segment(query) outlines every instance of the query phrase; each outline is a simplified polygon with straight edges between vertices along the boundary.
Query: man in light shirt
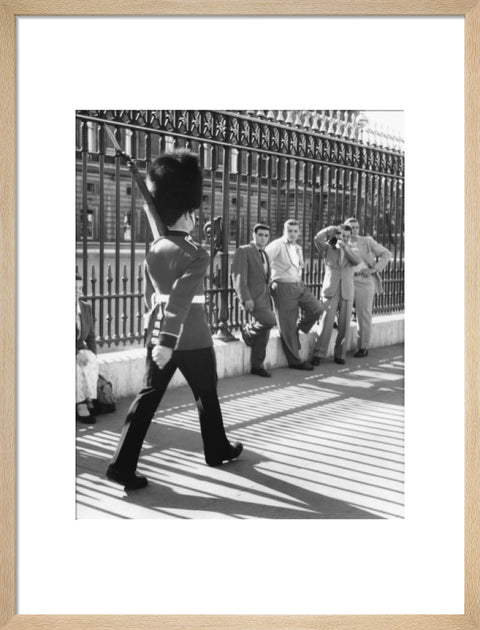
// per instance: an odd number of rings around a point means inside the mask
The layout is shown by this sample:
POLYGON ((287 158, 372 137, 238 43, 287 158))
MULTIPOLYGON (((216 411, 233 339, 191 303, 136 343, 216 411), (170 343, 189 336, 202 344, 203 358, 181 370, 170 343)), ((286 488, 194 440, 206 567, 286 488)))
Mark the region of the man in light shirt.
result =
POLYGON ((302 248, 297 243, 300 234, 299 223, 294 219, 290 219, 285 222, 283 236, 273 241, 265 248, 270 260, 272 281, 271 289, 277 321, 280 332, 282 345, 290 368, 305 370, 313 370, 311 363, 300 359, 299 352, 300 348, 298 331, 308 333, 325 308, 313 295, 303 282, 302 275, 304 264, 302 248), (302 316, 298 319, 300 308, 302 316))

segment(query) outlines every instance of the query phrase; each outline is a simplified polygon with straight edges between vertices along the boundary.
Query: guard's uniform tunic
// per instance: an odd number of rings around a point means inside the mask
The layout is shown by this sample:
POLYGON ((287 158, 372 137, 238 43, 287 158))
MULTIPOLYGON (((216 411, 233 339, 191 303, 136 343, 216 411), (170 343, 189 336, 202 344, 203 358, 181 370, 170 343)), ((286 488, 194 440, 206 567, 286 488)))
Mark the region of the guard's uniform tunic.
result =
POLYGON ((206 463, 217 463, 228 456, 231 446, 226 437, 217 392, 217 376, 214 349, 204 307, 203 281, 210 259, 208 253, 184 231, 167 231, 166 235, 161 237, 153 243, 145 261, 146 288, 145 293, 151 307, 146 336, 147 354, 143 388, 130 407, 118 446, 111 464, 126 474, 135 471, 143 442, 153 416, 176 369, 180 369, 193 393, 197 404, 206 463), (171 360, 160 370, 152 358, 152 349, 157 344, 173 349, 171 360))

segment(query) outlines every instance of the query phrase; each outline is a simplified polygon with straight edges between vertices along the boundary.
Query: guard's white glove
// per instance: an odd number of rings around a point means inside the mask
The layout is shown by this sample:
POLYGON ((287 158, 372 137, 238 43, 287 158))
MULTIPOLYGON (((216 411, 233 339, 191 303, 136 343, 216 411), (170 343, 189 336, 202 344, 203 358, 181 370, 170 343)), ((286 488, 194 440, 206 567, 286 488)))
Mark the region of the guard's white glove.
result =
POLYGON ((164 346, 157 345, 153 349, 152 353, 152 357, 157 366, 161 369, 166 365, 171 358, 173 351, 172 349, 164 346))

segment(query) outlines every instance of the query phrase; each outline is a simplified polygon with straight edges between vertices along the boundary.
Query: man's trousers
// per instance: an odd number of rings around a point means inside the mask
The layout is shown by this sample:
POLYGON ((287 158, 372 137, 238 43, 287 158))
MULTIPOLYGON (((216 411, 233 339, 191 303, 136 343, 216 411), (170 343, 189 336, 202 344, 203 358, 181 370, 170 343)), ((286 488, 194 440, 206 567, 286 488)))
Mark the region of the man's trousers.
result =
POLYGON ((250 322, 245 325, 244 330, 247 337, 251 339, 252 343, 251 364, 251 368, 262 368, 266 353, 266 349, 271 329, 275 324, 275 317, 271 308, 265 307, 259 307, 255 306, 250 322))
POLYGON ((272 293, 277 321, 280 332, 282 344, 289 366, 297 365, 302 363, 299 354, 299 344, 298 329, 307 334, 322 313, 324 308, 302 281, 296 282, 274 282, 272 284, 272 293), (301 311, 301 317, 298 321, 299 307, 301 311))
POLYGON ((375 293, 375 282, 372 276, 365 278, 361 276, 355 276, 354 281, 355 303, 355 307, 357 319, 358 333, 358 348, 367 349, 370 341, 372 322, 373 305, 375 293))
POLYGON ((194 395, 198 410, 206 463, 217 462, 228 455, 230 448, 224 429, 222 415, 217 394, 217 384, 216 361, 213 347, 201 349, 174 351, 171 360, 160 370, 152 358, 152 349, 148 347, 144 380, 144 387, 134 400, 128 412, 119 443, 111 463, 118 470, 125 474, 135 471, 143 442, 152 419, 172 377, 177 368, 182 372, 194 395))
POLYGON ((323 358, 327 356, 329 345, 333 329, 336 313, 339 307, 338 332, 333 355, 337 358, 345 359, 349 339, 351 315, 352 315, 353 300, 347 300, 340 297, 341 291, 340 286, 333 297, 324 299, 324 303, 329 308, 324 313, 320 322, 320 329, 315 344, 314 351, 314 355, 323 358))

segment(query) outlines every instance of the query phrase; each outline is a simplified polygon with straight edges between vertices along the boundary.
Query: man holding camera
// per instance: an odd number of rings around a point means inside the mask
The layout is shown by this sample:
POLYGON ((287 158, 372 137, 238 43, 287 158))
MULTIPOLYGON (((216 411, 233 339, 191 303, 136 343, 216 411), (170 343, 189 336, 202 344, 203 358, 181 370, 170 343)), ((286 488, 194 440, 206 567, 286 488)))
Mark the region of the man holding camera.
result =
POLYGON ((316 366, 320 364, 320 359, 326 358, 332 333, 337 310, 339 309, 338 332, 334 350, 334 361, 339 364, 345 364, 345 359, 349 334, 354 295, 354 287, 353 274, 354 266, 360 263, 360 256, 353 251, 348 242, 351 231, 350 226, 330 226, 319 231, 315 237, 314 242, 325 263, 325 271, 322 288, 322 299, 328 306, 322 317, 314 349, 314 355, 311 361, 312 365, 316 366))

